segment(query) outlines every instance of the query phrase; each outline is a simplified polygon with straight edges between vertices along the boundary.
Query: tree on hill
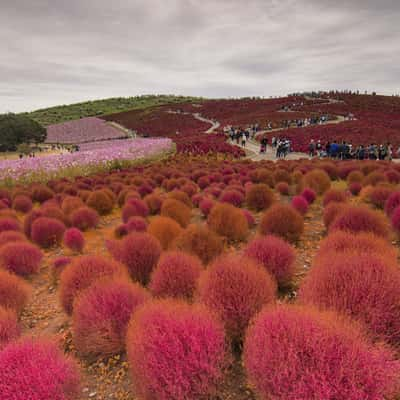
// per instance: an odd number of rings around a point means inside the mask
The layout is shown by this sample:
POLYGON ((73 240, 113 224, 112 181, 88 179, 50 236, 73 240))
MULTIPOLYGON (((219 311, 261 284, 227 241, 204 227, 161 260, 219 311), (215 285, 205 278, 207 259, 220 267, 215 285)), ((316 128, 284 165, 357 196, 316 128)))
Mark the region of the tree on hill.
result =
POLYGON ((0 115, 0 151, 15 151, 20 144, 25 143, 36 143, 34 144, 42 143, 46 138, 47 133, 45 128, 40 125, 39 123, 24 115, 19 115, 11 113, 0 115))

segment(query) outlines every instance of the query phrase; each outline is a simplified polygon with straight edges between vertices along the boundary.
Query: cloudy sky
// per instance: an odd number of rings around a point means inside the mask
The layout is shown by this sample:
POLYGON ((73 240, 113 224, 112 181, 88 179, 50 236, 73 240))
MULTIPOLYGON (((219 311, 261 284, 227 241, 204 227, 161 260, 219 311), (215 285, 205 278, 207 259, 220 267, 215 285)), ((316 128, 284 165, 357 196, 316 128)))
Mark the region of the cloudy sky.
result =
POLYGON ((235 97, 251 95, 272 96, 313 89, 359 89, 389 94, 400 92, 400 0, 140 0, 0 0, 0 111, 22 111, 92 99, 154 93, 188 94, 210 97, 235 97))

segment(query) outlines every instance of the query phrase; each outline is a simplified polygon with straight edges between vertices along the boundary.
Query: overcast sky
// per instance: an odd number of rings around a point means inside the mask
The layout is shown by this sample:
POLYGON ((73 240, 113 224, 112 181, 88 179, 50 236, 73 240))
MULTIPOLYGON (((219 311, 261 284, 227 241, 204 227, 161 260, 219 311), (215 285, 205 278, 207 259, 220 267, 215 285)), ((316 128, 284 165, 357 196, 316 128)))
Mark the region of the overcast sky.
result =
POLYGON ((331 88, 373 90, 385 94, 400 93, 400 0, 125 0, 0 0, 0 112, 32 110, 43 107, 100 98, 156 93, 196 95, 210 97, 235 97, 251 95, 269 96, 282 95, 295 91, 327 89, 331 88))

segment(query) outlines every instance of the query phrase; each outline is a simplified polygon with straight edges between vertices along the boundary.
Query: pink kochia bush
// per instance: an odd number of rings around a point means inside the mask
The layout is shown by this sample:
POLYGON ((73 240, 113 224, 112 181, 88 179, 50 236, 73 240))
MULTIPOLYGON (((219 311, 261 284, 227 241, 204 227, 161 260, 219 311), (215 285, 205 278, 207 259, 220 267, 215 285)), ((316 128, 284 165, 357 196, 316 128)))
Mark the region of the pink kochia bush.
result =
POLYGON ((271 276, 262 266, 251 259, 232 254, 218 258, 203 274, 199 279, 198 294, 198 299, 208 307, 219 315, 224 324, 229 335, 234 341, 241 340, 251 318, 259 312, 264 305, 275 301, 276 288, 276 284, 271 276))
POLYGON ((152 273, 149 288, 154 296, 163 297, 172 297, 181 298, 189 300, 192 298, 196 287, 197 280, 203 268, 200 259, 193 255, 177 251, 170 251, 172 252, 167 252, 162 255, 156 267, 152 273))
POLYGON ((11 242, 6 244, 0 248, 0 267, 4 268, 20 276, 27 276, 38 272, 43 256, 42 251, 36 246, 30 243, 21 241, 19 242, 11 242))
POLYGON ((82 252, 85 244, 85 240, 83 235, 81 231, 79 229, 75 228, 70 228, 65 231, 63 238, 63 243, 66 247, 75 252, 80 253, 82 252))
POLYGON ((125 339, 128 323, 132 314, 137 307, 145 302, 150 296, 146 290, 137 284, 126 281, 128 280, 115 279, 111 280, 100 280, 96 282, 87 289, 78 297, 74 303, 73 318, 73 340, 78 352, 85 355, 94 356, 108 356, 124 351, 125 347, 125 339))
POLYGON ((247 373, 260 399, 291 400, 307 399, 320 400, 334 399, 359 400, 377 400, 392 395, 398 383, 400 368, 392 352, 382 347, 374 347, 354 325, 341 319, 333 313, 324 313, 308 308, 284 305, 275 308, 267 306, 255 319, 247 332, 244 349, 244 362, 247 373))
POLYGON ((23 233, 15 231, 6 231, 0 233, 0 247, 7 243, 11 242, 15 243, 16 242, 22 242, 27 241, 27 240, 23 233))
POLYGON ((276 279, 280 287, 287 286, 291 281, 295 272, 294 263, 296 256, 295 250, 289 243, 278 237, 270 235, 263 237, 258 237, 249 243, 244 250, 245 256, 252 258, 264 266, 267 271, 276 279))
POLYGON ((14 274, 0 268, 0 305, 8 309, 12 309, 19 315, 22 311, 29 299, 31 292, 31 288, 29 284, 23 279, 19 277, 14 274))
POLYGON ((152 399, 165 400, 200 399, 212 398, 221 382, 227 362, 227 358, 224 329, 219 320, 202 305, 191 305, 177 300, 167 299, 148 302, 142 306, 134 313, 129 325, 127 336, 127 349, 134 389, 139 399, 144 400, 152 399))
POLYGON ((74 211, 72 211, 69 217, 71 225, 83 231, 95 228, 99 222, 99 214, 93 209, 86 206, 81 207, 74 211))
POLYGON ((13 310, 4 308, 5 307, 0 306, 0 352, 9 342, 18 338, 20 334, 20 329, 19 327, 16 313, 13 310))
POLYGON ((332 309, 350 316, 366 325, 373 336, 377 340, 385 340, 391 344, 399 346, 400 342, 400 271, 397 264, 390 259, 386 259, 384 255, 369 253, 357 253, 348 251, 335 254, 331 257, 322 257, 317 259, 315 264, 303 283, 299 295, 300 301, 326 309, 332 309))
POLYGON ((0 232, 11 231, 19 231, 21 230, 20 223, 16 219, 8 217, 1 217, 0 220, 0 232))
POLYGON ((76 400, 80 394, 80 379, 77 364, 70 358, 64 356, 54 343, 44 340, 25 339, 8 345, 0 354, 0 391, 2 400, 76 400))
MULTIPOLYGON (((392 212, 391 219, 391 224, 393 228, 396 232, 398 235, 400 232, 400 206, 399 206, 392 212)), ((0 235, 1 237, 1 233, 0 235)))
POLYGON ((134 216, 147 217, 149 214, 149 208, 146 203, 142 200, 134 198, 132 198, 128 200, 128 201, 125 205, 122 210, 122 216, 123 222, 127 223, 129 219, 134 216))
POLYGON ((151 272, 157 263, 161 253, 161 246, 158 240, 148 233, 143 233, 133 232, 119 241, 112 241, 108 242, 108 248, 112 256, 118 261, 126 265, 133 280, 146 285, 149 281, 151 272))
POLYGON ((31 230, 31 237, 33 241, 41 247, 46 248, 58 245, 61 243, 64 233, 66 228, 63 222, 53 218, 39 217, 33 222, 31 230))
POLYGON ((317 196, 315 192, 311 189, 310 188, 306 188, 302 191, 301 196, 304 197, 309 204, 312 204, 315 200, 317 196))
POLYGON ((395 191, 389 196, 385 203, 385 206, 384 206, 386 214, 390 217, 394 211, 399 205, 400 207, 400 191, 395 191))
POLYGON ((309 205, 309 204, 305 198, 303 196, 297 195, 298 196, 294 196, 291 202, 292 207, 301 214, 303 215, 307 213, 309 205))

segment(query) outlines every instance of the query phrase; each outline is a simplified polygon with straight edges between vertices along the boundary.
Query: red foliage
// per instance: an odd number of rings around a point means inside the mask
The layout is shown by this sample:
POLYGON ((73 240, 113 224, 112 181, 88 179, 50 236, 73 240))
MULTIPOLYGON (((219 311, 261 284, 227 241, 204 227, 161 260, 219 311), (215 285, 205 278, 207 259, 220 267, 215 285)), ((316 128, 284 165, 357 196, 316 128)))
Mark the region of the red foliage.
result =
POLYGON ((353 182, 349 184, 349 190, 352 195, 357 196, 360 192, 362 188, 362 185, 358 182, 353 182))
POLYGON ((362 253, 350 251, 340 253, 336 253, 334 257, 318 258, 302 286, 299 295, 302 302, 313 304, 322 308, 333 309, 348 315, 367 325, 375 340, 385 340, 394 345, 398 345, 400 341, 400 309, 399 305, 400 293, 400 273, 397 264, 377 253, 362 253))
POLYGON ((288 195, 289 193, 289 185, 285 182, 278 182, 275 187, 276 190, 282 195, 288 195))
MULTIPOLYGON (((391 219, 391 224, 393 228, 397 233, 398 235, 400 232, 400 206, 399 206, 392 212, 391 219)), ((0 237, 1 239, 1 235, 0 233, 0 237)))
POLYGON ((26 215, 24 219, 23 228, 25 235, 29 238, 31 238, 31 230, 33 222, 40 217, 44 216, 41 210, 32 210, 31 212, 26 215))
POLYGON ((152 218, 148 227, 147 232, 153 236, 158 239, 163 249, 166 250, 171 247, 171 245, 176 238, 181 234, 183 230, 179 224, 173 219, 166 217, 159 216, 152 218))
POLYGON ((250 186, 246 192, 246 203, 249 208, 258 211, 264 210, 268 208, 272 205, 275 200, 274 194, 270 188, 266 185, 261 183, 259 184, 254 184, 250 186))
POLYGON ((207 217, 212 209, 216 203, 213 199, 206 197, 202 199, 199 204, 199 208, 204 216, 207 217))
POLYGON ((39 270, 43 255, 40 249, 28 242, 13 242, 3 245, 0 249, 0 266, 8 270, 9 271, 21 276, 27 276, 38 272, 39 270))
POLYGON ((67 216, 68 216, 75 210, 79 209, 79 208, 84 206, 84 204, 83 200, 79 197, 71 196, 66 196, 62 202, 61 207, 62 212, 67 216))
POLYGON ((399 206, 400 206, 400 191, 395 191, 389 196, 385 203, 385 211, 388 216, 389 217, 390 217, 395 209, 399 206))
POLYGON ((106 215, 112 212, 114 205, 112 200, 108 194, 105 191, 101 190, 97 190, 93 192, 92 192, 90 196, 88 198, 86 202, 87 205, 95 210, 101 215, 106 215))
POLYGON ((219 201, 222 203, 227 203, 232 205, 236 207, 241 207, 244 201, 244 197, 242 193, 241 193, 237 190, 231 189, 227 189, 223 191, 219 197, 219 201))
POLYGON ((0 306, 0 352, 10 342, 16 339, 20 336, 20 329, 15 311, 0 306))
POLYGON ((125 351, 125 340, 127 328, 130 318, 135 309, 142 304, 150 297, 147 291, 139 285, 120 279, 108 281, 99 281, 94 283, 79 296, 74 303, 73 318, 73 341, 78 351, 82 354, 92 356, 109 356, 125 351))
POLYGON ((82 252, 85 245, 85 241, 84 237, 82 233, 79 229, 75 228, 70 228, 65 231, 63 238, 63 243, 66 247, 75 252, 80 253, 82 252))
POLYGON ((32 201, 29 196, 23 195, 17 195, 13 200, 12 204, 12 208, 17 211, 25 214, 32 210, 33 205, 32 201))
POLYGON ((5 231, 0 233, 0 247, 7 243, 12 242, 23 242, 27 240, 25 236, 20 232, 14 231, 5 231))
POLYGON ((20 314, 28 301, 31 294, 31 289, 30 285, 21 278, 5 270, 0 269, 0 306, 14 310, 18 314, 20 314))
POLYGON ((276 285, 271 275, 254 260, 231 254, 218 259, 200 276, 198 291, 198 299, 206 305, 207 307, 216 312, 224 323, 227 331, 232 340, 241 340, 248 325, 250 320, 259 312, 264 305, 275 301, 276 285))
POLYGON ((42 203, 54 197, 54 193, 49 187, 42 185, 37 185, 33 188, 32 195, 32 199, 37 202, 42 203))
POLYGON ((326 228, 329 229, 331 225, 339 214, 344 210, 347 208, 347 204, 346 204, 339 202, 331 202, 324 208, 323 213, 323 221, 326 228))
POLYGON ((290 242, 295 242, 299 240, 304 230, 304 221, 302 216, 292 207, 288 205, 277 203, 265 212, 260 222, 259 228, 262 235, 266 235, 270 234, 278 236, 290 242))
POLYGON ((152 273, 149 288, 153 295, 159 297, 172 297, 190 300, 193 296, 197 280, 203 268, 200 260, 195 256, 176 251, 172 251, 163 254, 160 259, 156 267, 152 273))
POLYGON ((309 308, 284 305, 276 308, 266 307, 255 319, 247 333, 244 349, 244 363, 250 380, 261 399, 277 399, 286 400, 313 399, 317 400, 336 399, 356 400, 365 399, 383 399, 396 389, 400 368, 392 352, 380 347, 374 347, 354 325, 340 319, 335 314, 319 312, 309 308))
POLYGON ((127 350, 135 392, 140 399, 174 400, 211 398, 215 393, 217 387, 222 381, 227 358, 224 329, 220 322, 204 307, 200 305, 189 305, 183 302, 170 299, 148 302, 135 312, 129 326, 127 336, 127 350))
POLYGON ((61 256, 53 260, 52 267, 52 277, 55 282, 60 276, 62 272, 68 264, 69 265, 72 261, 73 260, 69 257, 61 256))
POLYGON ((62 240, 66 227, 62 222, 56 219, 44 217, 40 217, 35 219, 32 225, 31 230, 31 237, 33 242, 44 248, 52 247, 60 244, 62 240))
POLYGON ((0 353, 0 391, 2 400, 42 400, 46 399, 57 400, 76 400, 80 395, 80 379, 77 364, 70 358, 64 356, 53 342, 43 340, 24 339, 10 344, 0 353))
POLYGON ((126 265, 132 279, 145 285, 149 282, 150 276, 152 271, 156 265, 160 256, 162 249, 159 242, 155 237, 148 233, 143 233, 133 232, 119 241, 113 241, 108 244, 108 248, 112 256, 118 261, 126 265))
POLYGON ((189 224, 191 217, 191 209, 179 200, 169 198, 165 200, 162 205, 161 210, 161 216, 168 217, 173 219, 177 221, 181 226, 185 228, 189 224))
POLYGON ((13 218, 5 217, 0 217, 0 234, 1 232, 10 231, 20 231, 21 229, 21 227, 19 221, 13 218))
POLYGON ((334 189, 330 189, 324 194, 323 201, 323 206, 325 207, 331 202, 345 202, 347 201, 347 197, 345 192, 340 190, 334 189))
POLYGON ((122 210, 122 219, 125 224, 131 217, 137 216, 146 217, 147 217, 149 213, 149 209, 146 203, 142 200, 134 198, 132 198, 128 200, 128 201, 124 206, 122 210))
POLYGON ((125 225, 127 230, 127 233, 136 232, 145 232, 147 229, 148 224, 146 220, 142 217, 138 216, 134 217, 131 217, 125 225))
POLYGON ((296 195, 298 196, 294 196, 291 201, 291 206, 302 215, 304 215, 306 214, 308 210, 309 204, 306 199, 302 196, 300 195, 296 195))
POLYGON ((69 218, 71 226, 79 229, 82 231, 84 231, 95 228, 99 222, 99 215, 94 209, 84 206, 71 212, 69 218))
POLYGON ((160 212, 163 200, 161 196, 155 193, 153 193, 144 197, 144 200, 147 205, 149 209, 150 214, 154 215, 160 212))
POLYGON ((229 240, 236 241, 240 241, 245 239, 248 233, 248 229, 249 229, 246 217, 243 214, 241 210, 229 204, 216 204, 212 209, 208 217, 207 221, 210 228, 220 235, 225 237, 229 240))
POLYGON ((347 206, 335 219, 330 226, 330 231, 341 230, 348 231, 353 233, 366 232, 371 232, 378 236, 387 237, 388 235, 388 225, 386 220, 382 214, 376 211, 371 210, 366 206, 347 206))
POLYGON ((81 292, 89 287, 97 280, 111 277, 128 279, 128 274, 126 269, 122 264, 101 256, 81 256, 73 260, 71 264, 66 267, 62 272, 60 278, 60 300, 64 310, 67 314, 71 315, 73 310, 73 304, 74 300, 81 292))
POLYGON ((305 188, 309 188, 313 190, 316 194, 321 195, 329 189, 331 185, 331 179, 327 173, 322 169, 315 169, 308 172, 304 175, 302 179, 302 183, 305 188))
POLYGON ((244 250, 244 254, 248 257, 255 259, 258 263, 262 264, 265 268, 277 281, 280 287, 285 286, 291 282, 295 271, 294 264, 296 256, 295 249, 289 244, 280 238, 270 235, 263 237, 258 237, 249 243, 244 250))
POLYGON ((243 209, 242 211, 244 215, 245 216, 248 223, 249 228, 253 228, 256 224, 256 222, 254 217, 250 211, 246 209, 243 209))
POLYGON ((389 187, 387 187, 382 185, 378 185, 378 186, 373 187, 369 193, 369 199, 368 199, 371 204, 380 209, 383 209, 386 202, 386 201, 393 191, 394 190, 389 187))

